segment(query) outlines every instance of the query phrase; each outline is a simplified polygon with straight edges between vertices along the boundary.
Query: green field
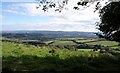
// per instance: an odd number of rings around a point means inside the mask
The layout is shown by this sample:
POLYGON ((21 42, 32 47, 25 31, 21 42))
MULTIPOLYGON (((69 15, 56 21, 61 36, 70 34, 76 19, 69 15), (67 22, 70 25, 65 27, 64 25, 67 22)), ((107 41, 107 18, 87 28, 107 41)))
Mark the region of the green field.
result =
POLYGON ((120 46, 118 46, 119 43, 118 42, 110 41, 97 41, 93 42, 89 42, 86 44, 96 45, 96 44, 100 45, 107 46, 114 48, 120 48, 120 46))
POLYGON ((112 48, 120 48, 120 46, 117 46, 120 44, 118 42, 112 41, 103 40, 91 39, 75 39, 76 42, 79 42, 84 43, 90 45, 95 45, 108 46, 112 48))
POLYGON ((54 41, 55 42, 51 45, 77 45, 77 44, 71 41, 63 41, 58 40, 54 41))
POLYGON ((95 52, 88 49, 86 50, 82 49, 77 51, 73 51, 65 49, 66 50, 55 49, 53 48, 39 47, 31 45, 18 44, 6 42, 3 42, 2 45, 2 49, 3 55, 2 53, 3 61, 3 70, 16 71, 37 71, 44 72, 42 71, 53 72, 68 72, 77 71, 79 73, 79 71, 113 71, 119 72, 120 68, 120 56, 119 54, 115 56, 109 53, 100 54, 99 52, 95 52))
POLYGON ((96 39, 80 39, 75 41, 79 42, 87 42, 96 41, 96 39))
MULTIPOLYGON (((43 46, 38 45, 34 45, 22 43, 18 43, 20 41, 16 39, 11 39, 3 38, 3 40, 16 41, 18 42, 12 42, 4 41, 0 46, 1 47, 2 47, 2 58, 3 65, 2 67, 3 71, 34 71, 45 72, 45 71, 54 73, 59 72, 63 73, 67 72, 71 72, 75 71, 78 73, 81 71, 104 71, 102 72, 114 71, 119 72, 120 70, 120 53, 119 49, 117 50, 111 50, 111 49, 107 51, 103 50, 105 51, 102 53, 101 53, 99 48, 97 51, 93 51, 94 48, 90 49, 91 48, 82 48, 78 49, 74 47, 77 46, 81 45, 79 44, 74 42, 73 40, 80 41, 78 42, 82 42, 86 43, 80 46, 84 46, 85 44, 92 45, 97 45, 95 44, 106 46, 115 47, 119 48, 118 44, 117 42, 105 41, 97 41, 89 39, 69 39, 58 39, 46 41, 42 42, 45 43, 43 46), (50 44, 48 44, 52 42, 54 43, 50 44), (58 47, 56 49, 56 46, 60 46, 58 47), (72 50, 75 49, 77 50, 72 50)), ((35 42, 38 40, 21 40, 20 42, 22 41, 25 42, 35 42)))

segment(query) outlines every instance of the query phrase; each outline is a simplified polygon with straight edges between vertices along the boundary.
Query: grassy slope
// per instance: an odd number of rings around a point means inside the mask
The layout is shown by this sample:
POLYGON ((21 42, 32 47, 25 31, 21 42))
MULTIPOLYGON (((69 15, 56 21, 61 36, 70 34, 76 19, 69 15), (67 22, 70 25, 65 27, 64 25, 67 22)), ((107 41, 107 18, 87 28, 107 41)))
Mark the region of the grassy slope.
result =
POLYGON ((95 41, 95 39, 82 39, 78 40, 75 41, 79 42, 86 42, 95 41))
POLYGON ((57 40, 51 45, 77 45, 77 44, 71 41, 61 41, 57 40))
POLYGON ((97 41, 97 39, 81 39, 79 40, 75 40, 78 42, 83 42, 87 44, 93 45, 97 45, 108 46, 114 48, 120 48, 120 46, 117 45, 120 43, 113 41, 105 41, 107 40, 103 41, 97 41))
MULTIPOLYGON (((3 51, 2 49, 3 53, 3 56, 7 56, 5 57, 10 56, 16 56, 21 55, 19 56, 24 55, 35 55, 41 57, 48 56, 52 56, 52 54, 48 52, 51 51, 51 48, 46 48, 36 47, 32 45, 17 44, 5 42, 4 41, 2 45, 3 47, 3 51)), ((92 51, 84 52, 82 51, 83 52, 77 51, 71 51, 66 49, 66 50, 55 49, 55 54, 59 54, 60 59, 61 58, 66 58, 64 56, 65 54, 67 58, 67 54, 70 58, 70 56, 80 56, 82 54, 86 53, 87 54, 89 52, 90 53, 94 53, 92 51)), ((94 52, 95 55, 97 55, 99 54, 94 52)))
POLYGON ((118 46, 119 43, 118 42, 110 41, 98 41, 94 42, 90 42, 86 44, 96 45, 97 44, 105 46, 109 46, 113 48, 120 48, 120 46, 118 46))
POLYGON ((120 63, 117 61, 120 61, 118 58, 120 57, 115 57, 111 55, 107 54, 102 54, 102 55, 97 52, 89 51, 79 51, 61 50, 57 49, 53 50, 55 51, 54 53, 50 53, 51 49, 49 48, 43 48, 37 47, 30 45, 17 44, 11 43, 3 42, 2 46, 3 46, 2 50, 3 54, 3 68, 4 70, 9 69, 15 71, 46 71, 50 72, 61 71, 65 72, 66 71, 99 71, 103 70, 104 71, 119 71, 120 69, 120 63))

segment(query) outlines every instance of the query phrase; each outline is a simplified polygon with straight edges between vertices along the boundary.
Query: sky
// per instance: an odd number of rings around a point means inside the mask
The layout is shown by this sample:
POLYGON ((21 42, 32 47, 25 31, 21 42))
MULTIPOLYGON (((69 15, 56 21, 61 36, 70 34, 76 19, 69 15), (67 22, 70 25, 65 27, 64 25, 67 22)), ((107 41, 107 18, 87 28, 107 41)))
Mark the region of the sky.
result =
POLYGON ((94 4, 89 7, 85 9, 78 10, 74 10, 73 7, 74 7, 76 3, 75 0, 70 0, 70 1, 67 6, 65 7, 69 9, 67 10, 63 9, 63 11, 61 13, 57 12, 56 13, 54 9, 49 9, 47 13, 40 9, 42 8, 36 9, 36 6, 38 6, 38 3, 36 2, 30 2, 27 0, 23 2, 24 1, 18 2, 16 1, 18 0, 4 0, 4 2, 2 2, 2 14, 0 14, 0 20, 2 20, 2 30, 6 31, 17 30, 42 30, 59 31, 74 31, 91 32, 97 32, 96 25, 95 23, 98 21, 99 21, 99 15, 96 11, 95 13, 94 10, 95 4, 94 4))

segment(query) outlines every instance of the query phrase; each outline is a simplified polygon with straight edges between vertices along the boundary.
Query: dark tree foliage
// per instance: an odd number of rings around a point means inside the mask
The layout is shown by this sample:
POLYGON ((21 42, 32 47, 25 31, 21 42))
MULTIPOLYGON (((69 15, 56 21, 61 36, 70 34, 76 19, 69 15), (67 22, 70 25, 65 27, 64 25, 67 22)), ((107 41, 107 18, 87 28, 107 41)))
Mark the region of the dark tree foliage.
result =
MULTIPOLYGON (((46 12, 47 10, 48 12, 48 9, 52 8, 56 9, 54 10, 60 12, 64 9, 68 10, 66 9, 69 9, 65 7, 69 2, 71 0, 35 0, 39 2, 39 5, 35 7, 37 8, 35 9, 42 8, 42 10, 46 12)), ((99 0, 97 1, 93 1, 95 0, 91 1, 87 0, 89 1, 85 0, 77 0, 79 1, 75 3, 77 4, 72 8, 75 10, 80 10, 81 9, 80 6, 84 7, 84 9, 88 7, 94 3, 96 2, 96 8, 94 9, 98 9, 100 7, 100 3, 99 5, 100 1, 99 0)))
POLYGON ((101 32, 96 34, 101 38, 104 38, 110 40, 120 42, 120 1, 118 2, 112 2, 105 6, 101 9, 100 8, 99 14, 100 12, 100 18, 101 20, 99 24, 98 22, 98 30, 101 30, 99 31, 101 32))

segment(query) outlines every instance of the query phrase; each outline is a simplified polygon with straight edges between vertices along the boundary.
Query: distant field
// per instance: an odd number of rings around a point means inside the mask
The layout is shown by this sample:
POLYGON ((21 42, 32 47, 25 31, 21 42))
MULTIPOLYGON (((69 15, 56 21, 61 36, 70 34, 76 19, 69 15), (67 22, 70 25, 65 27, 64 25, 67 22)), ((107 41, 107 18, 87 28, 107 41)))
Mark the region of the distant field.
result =
MULTIPOLYGON (((90 45, 97 45, 108 46, 112 48, 120 48, 120 46, 117 45, 120 43, 113 41, 108 41, 106 40, 102 41, 95 39, 82 39, 84 38, 79 39, 81 38, 77 39, 74 38, 75 41, 78 42, 84 43, 90 45)), ((47 43, 54 42, 50 45, 79 45, 71 40, 73 40, 72 38, 70 41, 70 37, 68 41, 68 39, 64 39, 60 40, 61 39, 55 40, 44 42, 46 43, 49 44, 47 43)))
POLYGON ((94 42, 89 42, 86 44, 96 45, 96 44, 100 45, 107 46, 114 48, 119 48, 120 46, 118 46, 119 43, 118 42, 110 41, 98 41, 94 42))
POLYGON ((108 46, 114 48, 120 48, 120 46, 118 46, 119 43, 114 41, 110 41, 104 40, 103 41, 95 39, 78 39, 80 40, 76 40, 76 42, 80 42, 85 43, 89 45, 97 45, 108 46))
MULTIPOLYGON (((78 38, 74 39, 76 38, 63 38, 52 40, 46 41, 32 40, 24 40, 12 39, 4 38, 4 37, 1 39, 8 40, 13 40, 19 42, 34 42, 32 43, 36 42, 40 42, 41 43, 42 42, 46 44, 53 45, 63 45, 61 46, 68 45, 79 45, 79 44, 72 41, 75 40, 77 42, 85 43, 86 44, 91 45, 95 45, 108 46, 112 48, 120 48, 120 46, 117 45, 120 43, 113 41, 108 41, 106 40, 102 41, 95 39, 90 39, 78 38), (50 43, 52 44, 49 44, 50 43)), ((89 49, 89 48, 88 47, 88 49, 89 49)))
POLYGON ((78 49, 78 51, 93 51, 93 49, 78 49))
POLYGON ((98 40, 96 39, 80 39, 75 41, 79 42, 90 42, 98 40))
POLYGON ((54 41, 55 42, 51 45, 78 45, 72 41, 63 41, 58 40, 54 41))

